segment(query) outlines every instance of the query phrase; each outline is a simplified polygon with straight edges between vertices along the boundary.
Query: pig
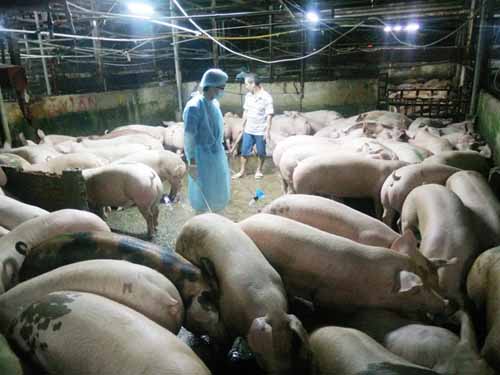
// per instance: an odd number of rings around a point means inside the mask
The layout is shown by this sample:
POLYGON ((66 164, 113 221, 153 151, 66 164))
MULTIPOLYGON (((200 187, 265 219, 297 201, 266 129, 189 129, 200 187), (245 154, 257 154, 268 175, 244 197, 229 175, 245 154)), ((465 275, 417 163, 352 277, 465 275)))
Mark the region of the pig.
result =
POLYGON ((70 291, 57 291, 49 294, 25 308, 15 320, 10 331, 10 336, 20 349, 28 353, 47 373, 88 375, 95 374, 148 375, 167 374, 190 375, 209 375, 210 371, 188 346, 180 341, 175 335, 133 309, 107 298, 90 293, 70 291))
POLYGON ((493 375, 493 371, 484 360, 480 358, 477 347, 475 333, 469 315, 463 311, 458 311, 450 318, 450 322, 457 322, 460 327, 460 337, 449 330, 441 327, 425 324, 409 319, 404 318, 393 312, 386 310, 369 309, 360 311, 349 319, 347 326, 365 332, 392 353, 412 363, 432 369, 441 374, 464 374, 493 375))
POLYGON ((429 261, 416 250, 416 241, 411 232, 407 232, 393 243, 391 249, 360 244, 346 238, 331 234, 287 218, 266 214, 258 214, 239 222, 240 227, 251 238, 273 267, 279 270, 288 293, 312 301, 317 308, 335 311, 352 311, 360 308, 377 307, 405 311, 419 311, 435 313, 444 313, 449 311, 448 302, 433 290, 430 285, 437 285, 437 268, 444 263, 440 260, 429 261))
POLYGON ((337 112, 329 110, 316 110, 318 111, 303 112, 285 111, 284 114, 290 114, 295 113, 300 116, 307 120, 312 128, 313 134, 317 132, 323 128, 329 126, 333 122, 340 119, 343 119, 343 116, 337 112))
POLYGON ((62 153, 73 153, 81 151, 82 149, 86 149, 91 152, 95 149, 112 148, 116 146, 134 144, 144 145, 148 149, 159 150, 163 149, 163 145, 159 140, 148 135, 149 134, 138 133, 138 134, 122 136, 109 139, 101 139, 97 140, 85 139, 80 142, 72 142, 74 141, 60 143, 54 146, 55 149, 62 153))
POLYGON ((92 153, 96 157, 100 158, 108 163, 110 163, 119 159, 130 155, 134 153, 142 151, 151 150, 150 146, 142 144, 122 144, 111 147, 89 148, 85 147, 79 143, 74 143, 68 151, 74 150, 67 153, 92 153))
POLYGON ((357 198, 373 198, 377 217, 381 217, 382 213, 380 201, 380 189, 389 174, 408 164, 400 161, 370 159, 360 155, 347 155, 326 154, 310 157, 302 161, 295 169, 293 175, 293 187, 295 192, 301 194, 328 194, 340 198, 348 197, 357 198))
POLYGON ((235 114, 230 112, 224 113, 224 137, 228 150, 236 149, 239 143, 238 140, 241 140, 240 136, 243 130, 243 125, 242 127, 243 122, 242 118, 235 114))
POLYGON ((258 364, 267 372, 274 374, 289 374, 306 360, 298 355, 307 348, 307 333, 296 316, 287 314, 288 307, 286 295, 280 276, 267 261, 249 237, 234 222, 215 214, 204 214, 191 219, 183 226, 176 242, 176 251, 203 269, 213 282, 226 336, 245 336, 250 348, 255 353, 258 364))
POLYGON ((37 134, 40 139, 39 144, 43 144, 56 145, 63 142, 70 141, 77 141, 79 137, 75 137, 66 135, 54 134, 46 135, 43 131, 42 129, 37 129, 37 134))
POLYGON ((0 296, 0 331, 6 333, 11 322, 23 308, 52 292, 64 290, 71 290, 96 294, 110 299, 134 309, 176 335, 180 329, 184 315, 184 307, 179 293, 172 282, 158 272, 148 267, 120 260, 99 259, 79 262, 61 267, 20 284, 0 296))
POLYGON ((467 276, 467 294, 473 302, 476 310, 481 320, 485 320, 485 333, 486 337, 483 345, 481 349, 481 354, 496 371, 500 373, 500 313, 499 309, 500 295, 500 247, 495 247, 484 252, 476 259, 467 276))
POLYGON ((313 132, 310 123, 306 119, 295 112, 291 112, 287 114, 277 115, 273 117, 270 133, 270 138, 267 144, 267 151, 271 156, 274 149, 279 142, 285 138, 296 135, 311 135, 313 132))
POLYGON ((344 135, 351 135, 356 131, 360 130, 362 135, 367 137, 380 139, 395 140, 403 140, 406 136, 404 129, 398 127, 393 125, 394 124, 388 125, 382 123, 371 121, 360 121, 348 128, 341 131, 344 135))
POLYGON ((395 141, 391 140, 382 140, 378 139, 378 142, 391 150, 397 155, 397 159, 409 163, 418 163, 422 161, 431 155, 429 151, 420 147, 404 142, 395 141))
POLYGON ((326 198, 309 195, 293 194, 295 195, 287 195, 276 199, 268 205, 263 208, 261 212, 281 216, 309 225, 326 232, 347 238, 365 245, 376 246, 389 248, 401 236, 396 232, 376 219, 362 213, 343 204, 326 198))
POLYGON ((9 230, 13 229, 24 222, 36 217, 48 214, 49 212, 39 207, 27 204, 7 196, 0 196, 0 225, 4 227, 9 230))
POLYGON ((424 127, 417 130, 414 137, 409 140, 410 143, 428 150, 434 154, 439 154, 446 151, 451 151, 456 148, 447 140, 438 136, 432 134, 428 127, 424 127))
POLYGON ((474 132, 474 125, 472 121, 467 120, 467 121, 456 123, 449 124, 444 127, 439 128, 441 136, 442 135, 448 135, 452 134, 457 133, 465 134, 474 132))
POLYGON ((46 240, 63 233, 71 233, 91 230, 106 231, 110 231, 108 225, 97 216, 89 212, 71 209, 64 209, 28 220, 15 228, 7 234, 0 238, 0 264, 1 262, 0 294, 4 292, 17 284, 19 271, 27 253, 35 246, 46 240))
POLYGON ((24 159, 28 162, 32 164, 40 163, 44 162, 50 158, 55 157, 62 154, 51 145, 47 144, 43 144, 41 145, 24 146, 16 148, 12 148, 0 150, 1 153, 6 153, 18 155, 24 159))
POLYGON ((62 174, 65 169, 85 169, 101 167, 109 163, 104 159, 90 152, 78 152, 80 153, 65 154, 52 158, 43 163, 34 164, 24 169, 30 171, 39 171, 58 174, 62 174))
POLYGON ((396 212, 400 214, 404 201, 409 193, 415 188, 422 185, 431 183, 444 185, 448 177, 461 170, 456 168, 439 164, 425 164, 419 163, 405 166, 392 172, 387 178, 382 186, 380 193, 380 198, 383 208, 382 219, 386 225, 392 226, 396 212))
POLYGON ((335 146, 340 143, 336 140, 331 140, 327 138, 314 137, 309 135, 297 135, 286 138, 278 143, 273 151, 273 161, 276 167, 279 167, 281 158, 286 151, 292 147, 296 145, 317 144, 327 144, 335 146))
MULTIPOLYGON (((336 143, 332 142, 320 142, 316 143, 293 145, 286 150, 281 157, 278 167, 282 178, 282 184, 284 192, 293 192, 293 178, 292 180, 293 173, 298 164, 301 161, 311 156, 322 154, 341 153, 345 148, 341 142, 336 143)), ((355 153, 354 148, 351 153, 355 153)))
POLYGON ((423 163, 445 164, 453 167, 465 170, 474 170, 484 175, 484 176, 488 176, 489 171, 491 166, 489 160, 478 153, 473 151, 448 151, 430 157, 424 160, 423 163))
POLYGON ((173 123, 163 129, 164 148, 168 150, 182 154, 184 149, 184 128, 183 123, 173 123))
POLYGON ((482 251, 500 245, 500 203, 489 185, 487 180, 479 172, 473 171, 460 171, 449 177, 446 182, 446 187, 457 195, 465 206, 469 209, 472 215, 475 232, 480 246, 478 251, 482 251))
POLYGON ((333 138, 337 138, 341 137, 345 135, 343 131, 356 124, 358 115, 347 118, 342 118, 332 121, 331 121, 329 125, 315 132, 314 136, 319 137, 333 138))
POLYGON ((200 269, 169 248, 161 246, 129 236, 101 231, 89 231, 56 236, 31 249, 27 255, 19 274, 19 280, 24 281, 42 274, 73 263, 97 259, 111 259, 122 260, 142 265, 155 270, 168 278, 178 290, 184 303, 185 311, 184 326, 196 334, 218 337, 220 330, 220 315, 211 298, 213 292, 200 269))
POLYGON ((141 163, 129 163, 125 164, 114 164, 97 168, 82 170, 82 175, 86 183, 87 193, 89 203, 95 207, 110 206, 114 206, 129 207, 135 204, 139 211, 146 221, 147 225, 147 233, 150 238, 155 232, 158 225, 159 210, 158 206, 163 196, 163 186, 161 180, 156 172, 148 166, 141 163))
POLYGON ((162 181, 168 181, 171 187, 168 197, 169 197, 170 201, 175 201, 182 186, 182 181, 187 171, 186 166, 182 159, 179 155, 167 150, 152 150, 148 151, 138 152, 126 157, 113 162, 113 164, 134 163, 141 163, 146 165, 153 169, 158 175, 162 181))
POLYGON ((435 184, 428 184, 416 188, 410 192, 403 205, 401 216, 402 231, 410 229, 415 233, 419 233, 421 239, 420 250, 424 256, 444 258, 455 263, 452 267, 443 268, 439 270, 439 282, 440 290, 444 296, 453 300, 461 306, 465 303, 465 296, 462 292, 466 275, 478 251, 478 242, 473 227, 473 221, 469 211, 460 200, 458 196, 443 186, 435 184))
POLYGON ((310 375, 326 375, 339 374, 346 375, 379 374, 438 375, 438 373, 407 361, 395 355, 364 333, 355 329, 332 326, 326 326, 313 332, 310 337, 312 354, 313 352, 310 375))
POLYGON ((15 154, 5 153, 0 153, 0 165, 3 165, 16 168, 21 169, 29 168, 32 165, 28 161, 23 158, 22 157, 15 154))
POLYGON ((154 126, 135 124, 131 124, 133 125, 128 125, 122 126, 115 128, 104 136, 101 136, 102 139, 111 138, 118 136, 135 133, 140 134, 146 134, 150 136, 163 142, 164 130, 164 126, 154 126))
POLYGON ((372 122, 376 122, 383 125, 405 129, 410 125, 412 121, 408 117, 403 114, 395 112, 383 111, 377 110, 363 113, 358 116, 356 120, 358 122, 368 121, 372 122))
POLYGON ((440 128, 441 128, 445 125, 438 119, 429 118, 423 117, 419 117, 414 120, 409 126, 407 130, 407 132, 410 137, 414 137, 417 131, 421 128, 427 127, 431 129, 429 130, 434 133, 436 135, 440 135, 442 134, 438 131, 433 129, 440 128))

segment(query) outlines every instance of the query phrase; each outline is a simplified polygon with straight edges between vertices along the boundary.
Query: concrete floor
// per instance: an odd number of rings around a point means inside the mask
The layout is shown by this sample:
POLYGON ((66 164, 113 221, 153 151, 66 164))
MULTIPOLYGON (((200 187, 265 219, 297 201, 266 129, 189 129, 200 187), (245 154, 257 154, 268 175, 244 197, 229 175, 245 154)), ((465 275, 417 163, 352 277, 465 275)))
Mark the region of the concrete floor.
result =
MULTIPOLYGON (((237 180, 231 180, 231 202, 221 214, 236 222, 255 214, 261 208, 276 198, 282 195, 281 182, 277 169, 274 165, 271 158, 267 159, 264 165, 264 178, 257 181, 254 177, 257 159, 254 157, 249 160, 247 171, 248 175, 237 180), (257 187, 264 191, 266 196, 250 207, 249 202, 255 194, 257 187)), ((186 176, 180 195, 180 201, 173 204, 161 204, 158 231, 151 241, 162 246, 174 248, 176 238, 183 224, 195 215, 187 199, 187 178, 186 176)), ((114 211, 109 215, 107 222, 113 231, 145 239, 146 229, 146 223, 137 209, 133 207, 122 211, 114 211)), ((239 158, 230 160, 230 165, 233 173, 239 170, 239 158)), ((169 191, 168 183, 165 183, 165 192, 169 191)))

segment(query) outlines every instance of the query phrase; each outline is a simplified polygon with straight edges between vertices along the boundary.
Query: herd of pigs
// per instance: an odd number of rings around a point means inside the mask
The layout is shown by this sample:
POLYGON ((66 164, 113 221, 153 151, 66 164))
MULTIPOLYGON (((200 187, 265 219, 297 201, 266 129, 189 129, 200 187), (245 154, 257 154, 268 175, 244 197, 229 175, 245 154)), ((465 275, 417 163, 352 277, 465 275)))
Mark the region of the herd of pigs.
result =
MULTIPOLYGON (((288 112, 274 117, 269 152, 279 170, 286 193, 255 214, 237 223, 213 212, 196 216, 185 223, 172 249, 111 231, 103 219, 91 212, 69 209, 49 212, 14 199, 9 191, 0 200, 0 374, 29 374, 29 361, 51 374, 176 374, 197 375, 227 373, 224 355, 236 338, 243 337, 262 373, 327 375, 336 374, 494 374, 500 372, 500 246, 500 204, 488 182, 491 152, 468 122, 454 123, 423 117, 413 121, 396 112, 372 111, 345 119, 334 111, 288 112), (182 327, 199 337, 204 336, 219 357, 214 360, 179 333, 182 327), (367 198, 373 201, 374 217, 342 203, 350 198, 367 198)), ((29 171, 60 173, 67 168, 80 168, 87 185, 89 203, 96 208, 136 205, 146 222, 150 236, 158 225, 158 205, 163 195, 163 181, 171 185, 169 196, 174 201, 187 170, 182 159, 183 139, 182 124, 168 123, 164 128, 130 124, 101 136, 79 137, 40 134, 41 142, 1 150, 0 163, 29 171)), ((228 112, 224 139, 230 151, 241 133, 241 118, 228 112)), ((8 182, 0 167, 0 187, 8 182)))

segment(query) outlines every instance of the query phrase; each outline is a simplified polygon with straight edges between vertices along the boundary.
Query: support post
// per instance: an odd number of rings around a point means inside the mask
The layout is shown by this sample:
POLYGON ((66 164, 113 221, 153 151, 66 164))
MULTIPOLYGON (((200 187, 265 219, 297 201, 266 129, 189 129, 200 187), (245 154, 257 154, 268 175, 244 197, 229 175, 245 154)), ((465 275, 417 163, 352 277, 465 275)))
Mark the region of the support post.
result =
MULTIPOLYGON (((212 45, 213 64, 215 68, 219 68, 219 55, 218 46, 215 42, 211 41, 212 45)), ((217 27, 217 23, 215 17, 212 17, 211 21, 212 29, 214 30, 212 34, 215 39, 216 37, 216 40, 218 36, 217 27)), ((216 0, 211 0, 211 5, 212 9, 216 9, 216 0)), ((216 12, 212 10, 212 14, 216 12)))
MULTIPOLYGON (((23 35, 25 50, 27 55, 30 55, 30 49, 27 36, 28 35, 24 34, 23 35)), ((29 57, 27 57, 26 60, 26 66, 27 72, 31 72, 31 61, 29 57)))
MULTIPOLYGON (((301 59, 300 62, 300 100, 299 111, 302 112, 303 110, 303 103, 305 87, 305 59, 301 59)), ((301 48, 302 56, 304 56, 306 51, 306 32, 305 30, 300 34, 302 35, 302 39, 301 48)))
POLYGON ((477 46, 476 53, 474 75, 472 94, 469 113, 469 117, 475 116, 476 112, 479 93, 481 81, 481 76, 483 65, 484 58, 485 54, 486 40, 488 24, 488 18, 489 0, 482 0, 481 7, 481 15, 479 33, 477 46))
POLYGON ((45 58, 43 43, 43 39, 41 33, 40 34, 39 17, 38 12, 34 12, 34 16, 35 20, 36 28, 39 33, 38 34, 38 38, 41 58, 43 71, 46 87, 47 95, 50 96, 52 95, 52 92, 50 83, 48 75, 46 59, 45 58))
MULTIPOLYGON (((182 74, 180 66, 179 55, 178 39, 177 34, 177 29, 174 27, 172 27, 172 37, 174 53, 174 61, 176 81, 177 88, 178 110, 176 113, 176 121, 181 121, 182 114, 183 110, 182 89, 182 74)), ((174 17, 174 3, 170 0, 170 15, 174 17)), ((172 19, 172 24, 176 26, 176 21, 172 19)))
POLYGON ((472 0, 470 9, 468 26, 467 31, 465 47, 465 61, 462 61, 460 76, 459 87, 463 87, 465 83, 465 75, 466 71, 465 62, 470 59, 472 39, 474 28, 475 13, 476 5, 476 0, 472 0))
POLYGON ((3 97, 2 92, 0 86, 0 112, 3 130, 5 138, 4 140, 4 144, 7 143, 10 145, 12 144, 12 140, 9 126, 7 116, 6 109, 4 105, 3 97))
MULTIPOLYGON (((97 68, 97 75, 102 82, 104 91, 107 91, 107 85, 106 80, 104 76, 104 70, 101 53, 101 41, 97 39, 94 39, 93 42, 94 51, 97 68)), ((92 37, 96 38, 100 38, 99 23, 95 20, 91 20, 92 33, 92 37)), ((96 0, 91 0, 91 10, 96 12, 96 0)))
MULTIPOLYGON (((273 59, 273 46, 272 42, 273 26, 273 17, 272 13, 273 7, 272 5, 269 5, 268 9, 270 10, 270 13, 268 18, 269 22, 269 60, 272 61, 273 59)), ((269 80, 271 84, 273 81, 273 64, 269 64, 269 80)))

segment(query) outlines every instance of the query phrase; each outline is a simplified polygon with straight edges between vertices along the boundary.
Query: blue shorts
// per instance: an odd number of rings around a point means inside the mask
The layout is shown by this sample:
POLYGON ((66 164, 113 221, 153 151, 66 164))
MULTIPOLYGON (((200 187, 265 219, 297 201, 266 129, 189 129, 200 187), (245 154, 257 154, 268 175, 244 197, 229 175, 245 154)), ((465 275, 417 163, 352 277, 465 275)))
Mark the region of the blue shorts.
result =
POLYGON ((244 132, 242 142, 241 150, 241 154, 243 157, 247 157, 251 156, 253 146, 256 145, 257 153, 259 157, 266 157, 266 143, 263 135, 257 135, 249 134, 244 132))

